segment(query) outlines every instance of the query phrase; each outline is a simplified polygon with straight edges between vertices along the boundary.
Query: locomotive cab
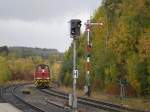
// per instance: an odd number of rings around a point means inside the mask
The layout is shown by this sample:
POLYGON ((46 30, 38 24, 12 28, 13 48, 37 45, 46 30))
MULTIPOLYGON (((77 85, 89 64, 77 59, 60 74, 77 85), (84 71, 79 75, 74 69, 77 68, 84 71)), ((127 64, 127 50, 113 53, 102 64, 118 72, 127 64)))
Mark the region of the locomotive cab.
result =
POLYGON ((50 86, 50 82, 51 80, 50 75, 50 71, 49 66, 44 64, 41 64, 37 66, 36 69, 35 73, 34 78, 35 87, 40 88, 46 88, 50 86))

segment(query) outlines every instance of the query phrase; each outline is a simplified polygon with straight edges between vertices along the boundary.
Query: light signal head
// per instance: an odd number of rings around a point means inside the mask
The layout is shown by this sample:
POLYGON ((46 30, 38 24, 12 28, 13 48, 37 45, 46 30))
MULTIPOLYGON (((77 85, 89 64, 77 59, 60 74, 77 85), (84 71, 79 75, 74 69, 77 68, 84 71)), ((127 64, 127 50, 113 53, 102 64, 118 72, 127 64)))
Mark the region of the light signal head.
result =
POLYGON ((70 34, 72 38, 78 38, 76 37, 80 36, 81 20, 77 19, 72 19, 70 22, 70 34))

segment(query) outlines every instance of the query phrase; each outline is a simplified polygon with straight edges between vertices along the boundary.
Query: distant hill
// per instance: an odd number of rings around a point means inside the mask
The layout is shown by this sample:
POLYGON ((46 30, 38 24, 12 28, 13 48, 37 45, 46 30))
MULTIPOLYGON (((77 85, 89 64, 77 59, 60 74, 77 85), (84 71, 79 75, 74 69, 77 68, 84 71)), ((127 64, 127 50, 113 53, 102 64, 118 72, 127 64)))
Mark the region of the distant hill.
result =
POLYGON ((25 58, 25 57, 34 56, 40 56, 47 59, 50 55, 58 55, 62 56, 63 53, 61 53, 56 49, 51 49, 43 48, 39 48, 25 47, 11 47, 3 46, 1 47, 0 48, 0 53, 5 52, 6 54, 15 53, 17 56, 25 58))

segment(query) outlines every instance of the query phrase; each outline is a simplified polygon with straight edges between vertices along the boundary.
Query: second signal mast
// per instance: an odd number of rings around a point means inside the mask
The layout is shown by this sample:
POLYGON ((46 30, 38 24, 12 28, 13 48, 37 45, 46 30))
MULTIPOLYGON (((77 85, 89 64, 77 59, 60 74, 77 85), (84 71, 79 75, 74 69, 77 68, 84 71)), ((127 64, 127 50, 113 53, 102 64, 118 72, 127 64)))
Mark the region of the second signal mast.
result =
POLYGON ((92 42, 92 37, 90 36, 91 30, 92 27, 95 26, 103 26, 103 22, 92 22, 89 20, 88 19, 86 23, 85 23, 87 35, 87 40, 86 49, 85 53, 86 51, 86 69, 85 67, 86 71, 85 80, 86 80, 84 88, 85 95, 89 97, 91 94, 91 89, 90 80, 91 68, 91 64, 90 60, 91 56, 92 42))

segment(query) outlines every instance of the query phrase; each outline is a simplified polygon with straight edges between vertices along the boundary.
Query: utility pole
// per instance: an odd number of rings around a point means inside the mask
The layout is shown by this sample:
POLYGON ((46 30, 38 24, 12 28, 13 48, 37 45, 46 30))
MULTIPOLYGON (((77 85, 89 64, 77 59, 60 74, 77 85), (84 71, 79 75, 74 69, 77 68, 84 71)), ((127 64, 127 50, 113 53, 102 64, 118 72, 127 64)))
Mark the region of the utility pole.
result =
POLYGON ((123 88, 122 79, 120 79, 120 97, 122 100, 124 96, 123 95, 123 88))
POLYGON ((120 86, 120 98, 123 99, 124 99, 126 95, 125 92, 125 87, 127 84, 127 83, 126 79, 121 79, 119 80, 120 86))
POLYGON ((70 35, 72 39, 73 37, 73 73, 72 71, 73 75, 72 73, 73 79, 73 83, 72 98, 72 102, 71 100, 72 104, 72 112, 77 112, 77 102, 76 87, 76 81, 78 77, 78 72, 76 64, 76 39, 79 38, 80 34, 81 21, 78 19, 73 19, 69 22, 71 23, 70 27, 71 25, 70 31, 70 35))
POLYGON ((92 40, 90 35, 91 31, 91 27, 94 26, 103 26, 103 23, 102 22, 96 23, 97 22, 92 22, 89 20, 88 19, 86 23, 85 23, 87 35, 87 39, 86 52, 85 50, 86 54, 86 71, 85 80, 86 80, 84 88, 85 95, 89 97, 90 95, 91 97, 91 92, 90 79, 91 65, 90 61, 91 55, 92 44, 92 40))
POLYGON ((73 112, 76 112, 77 110, 77 101, 76 88, 76 80, 78 77, 78 72, 77 74, 78 71, 76 67, 76 41, 77 40, 73 39, 73 94, 72 92, 73 96, 73 103, 72 101, 73 112))

